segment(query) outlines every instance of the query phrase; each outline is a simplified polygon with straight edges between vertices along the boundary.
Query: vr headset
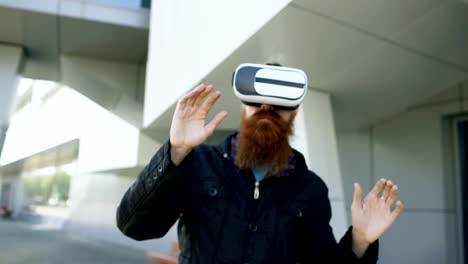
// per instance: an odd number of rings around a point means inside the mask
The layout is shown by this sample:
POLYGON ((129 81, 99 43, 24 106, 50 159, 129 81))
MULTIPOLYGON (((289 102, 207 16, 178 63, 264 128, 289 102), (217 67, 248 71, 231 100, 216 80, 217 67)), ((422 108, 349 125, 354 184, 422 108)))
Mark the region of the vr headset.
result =
POLYGON ((233 74, 232 83, 235 95, 246 105, 259 106, 263 104, 272 105, 275 109, 292 110, 296 109, 303 100, 307 91, 307 76, 303 70, 278 66, 246 63, 238 66, 233 74))

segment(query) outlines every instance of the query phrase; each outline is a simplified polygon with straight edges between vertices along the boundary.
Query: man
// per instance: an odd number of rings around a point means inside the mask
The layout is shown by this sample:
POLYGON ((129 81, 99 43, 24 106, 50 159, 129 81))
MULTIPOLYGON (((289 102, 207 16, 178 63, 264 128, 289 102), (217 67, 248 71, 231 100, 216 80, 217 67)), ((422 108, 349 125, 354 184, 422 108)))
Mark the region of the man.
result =
POLYGON ((392 182, 381 178, 362 202, 360 185, 355 183, 354 200, 352 206, 352 225, 338 244, 330 228, 331 209, 326 185, 320 178, 308 169, 302 155, 290 147, 288 141, 297 109, 279 107, 267 104, 243 104, 240 132, 230 136, 220 146, 210 146, 202 144, 228 114, 224 111, 216 114, 210 122, 206 122, 207 114, 220 96, 220 92, 211 93, 214 87, 201 85, 179 99, 172 121, 169 141, 162 146, 126 193, 117 211, 117 225, 124 234, 136 240, 154 239, 164 236, 178 218, 178 234, 181 252, 177 263, 376 263, 378 256, 378 240, 402 212, 403 205, 399 200, 392 211, 391 206, 396 202, 398 189, 392 182))

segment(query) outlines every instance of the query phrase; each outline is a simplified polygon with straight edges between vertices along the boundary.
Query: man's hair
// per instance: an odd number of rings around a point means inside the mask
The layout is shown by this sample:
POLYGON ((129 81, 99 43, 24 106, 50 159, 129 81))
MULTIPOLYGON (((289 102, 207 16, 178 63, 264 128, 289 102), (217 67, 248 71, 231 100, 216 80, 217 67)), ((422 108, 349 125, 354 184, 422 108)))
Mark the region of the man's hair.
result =
POLYGON ((281 68, 282 65, 280 63, 276 62, 268 62, 264 64, 274 66, 280 66, 281 68))

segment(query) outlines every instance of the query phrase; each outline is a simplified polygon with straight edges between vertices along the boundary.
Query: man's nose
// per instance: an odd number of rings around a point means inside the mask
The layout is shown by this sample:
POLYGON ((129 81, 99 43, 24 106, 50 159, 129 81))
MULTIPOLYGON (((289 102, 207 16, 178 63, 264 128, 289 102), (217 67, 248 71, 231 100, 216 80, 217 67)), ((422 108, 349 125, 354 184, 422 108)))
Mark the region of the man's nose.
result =
POLYGON ((263 110, 274 110, 273 106, 272 106, 268 104, 263 104, 259 107, 263 110))

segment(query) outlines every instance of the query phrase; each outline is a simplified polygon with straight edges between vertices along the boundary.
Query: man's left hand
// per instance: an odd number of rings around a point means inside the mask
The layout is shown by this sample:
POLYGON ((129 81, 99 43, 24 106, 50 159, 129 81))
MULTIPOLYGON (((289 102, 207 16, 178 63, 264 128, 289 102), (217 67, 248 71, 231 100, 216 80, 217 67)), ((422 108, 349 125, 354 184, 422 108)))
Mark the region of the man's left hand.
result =
POLYGON ((398 187, 389 180, 380 179, 371 191, 367 195, 363 202, 362 199, 362 193, 360 185, 357 183, 354 184, 354 197, 351 209, 353 230, 352 231, 353 250, 356 255, 360 257, 363 255, 369 245, 375 241, 385 233, 403 211, 403 205, 401 201, 396 202, 396 205, 394 209, 391 208, 397 199, 398 191, 398 187))

